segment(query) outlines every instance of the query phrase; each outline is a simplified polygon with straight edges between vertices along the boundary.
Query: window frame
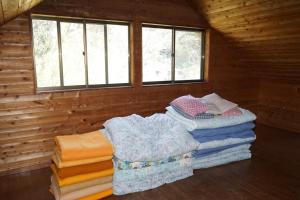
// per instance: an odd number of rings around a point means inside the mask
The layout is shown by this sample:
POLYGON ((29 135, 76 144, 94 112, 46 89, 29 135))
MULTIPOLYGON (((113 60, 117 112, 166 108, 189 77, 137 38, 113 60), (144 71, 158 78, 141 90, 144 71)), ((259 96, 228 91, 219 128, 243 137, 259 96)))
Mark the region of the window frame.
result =
POLYGON ((36 14, 31 14, 30 18, 31 26, 32 47, 33 55, 33 61, 35 81, 35 88, 37 92, 65 91, 73 90, 95 89, 99 88, 132 86, 131 70, 132 72, 131 59, 132 55, 131 54, 131 26, 130 22, 124 21, 117 21, 86 18, 67 17, 55 16, 42 15, 36 14), (38 87, 37 81, 37 77, 35 61, 34 46, 33 30, 32 25, 32 20, 46 20, 55 21, 57 26, 58 48, 59 74, 60 78, 60 86, 46 87, 38 87), (85 77, 85 85, 78 85, 66 86, 64 85, 63 66, 62 48, 61 37, 60 22, 79 23, 83 25, 83 43, 84 49, 83 49, 85 77), (107 29, 107 25, 122 25, 128 27, 128 83, 108 83, 108 62, 107 29), (96 24, 104 26, 104 34, 105 68, 105 84, 88 84, 88 62, 87 39, 86 24, 96 24))
MULTIPOLYGON (((198 83, 205 82, 205 62, 206 58, 205 57, 206 53, 205 55, 206 48, 205 50, 206 38, 206 31, 204 28, 190 27, 181 26, 165 25, 160 24, 142 23, 142 29, 141 31, 143 36, 143 28, 150 28, 167 29, 172 30, 172 49, 171 60, 172 58, 171 65, 171 80, 169 81, 148 81, 146 82, 142 80, 142 83, 142 84, 147 86, 148 85, 172 84, 183 83, 198 83), (181 31, 201 32, 201 59, 200 66, 199 66, 201 70, 200 79, 186 80, 175 80, 176 59, 175 51, 176 43, 176 30, 181 31)), ((142 79, 143 79, 143 57, 142 59, 142 79)), ((143 47, 142 49, 142 57, 143 55, 143 47)), ((143 41, 143 37, 142 35, 142 39, 143 41)))

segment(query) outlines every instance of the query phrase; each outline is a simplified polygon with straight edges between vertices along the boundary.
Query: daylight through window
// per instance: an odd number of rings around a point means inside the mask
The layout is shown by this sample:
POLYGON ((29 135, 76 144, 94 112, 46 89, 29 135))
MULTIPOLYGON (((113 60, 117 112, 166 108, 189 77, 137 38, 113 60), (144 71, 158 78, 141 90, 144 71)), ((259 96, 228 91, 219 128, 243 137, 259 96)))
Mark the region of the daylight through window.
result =
POLYGON ((36 80, 38 89, 56 89, 79 88, 99 87, 104 86, 129 84, 130 81, 129 76, 129 23, 114 23, 84 20, 74 19, 48 18, 34 16, 32 20, 32 25, 34 48, 34 57, 36 76, 36 80))
POLYGON ((180 28, 168 27, 163 27, 148 25, 144 25, 142 29, 143 43, 142 41, 143 59, 143 83, 172 82, 203 81, 204 65, 204 31, 197 29, 180 28))

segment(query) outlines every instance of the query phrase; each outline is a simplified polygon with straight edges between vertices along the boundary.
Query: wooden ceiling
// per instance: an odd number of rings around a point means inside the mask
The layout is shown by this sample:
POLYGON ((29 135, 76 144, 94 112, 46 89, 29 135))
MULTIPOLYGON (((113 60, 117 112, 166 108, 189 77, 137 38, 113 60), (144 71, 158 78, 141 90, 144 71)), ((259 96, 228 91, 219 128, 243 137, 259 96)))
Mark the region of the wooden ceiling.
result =
POLYGON ((204 15, 212 27, 223 34, 244 52, 243 59, 252 72, 261 77, 267 77, 300 80, 300 0, 192 0, 192 3, 200 14, 204 15))
POLYGON ((23 13, 40 3, 43 0, 0 0, 0 25, 1 25, 10 20, 23 13))

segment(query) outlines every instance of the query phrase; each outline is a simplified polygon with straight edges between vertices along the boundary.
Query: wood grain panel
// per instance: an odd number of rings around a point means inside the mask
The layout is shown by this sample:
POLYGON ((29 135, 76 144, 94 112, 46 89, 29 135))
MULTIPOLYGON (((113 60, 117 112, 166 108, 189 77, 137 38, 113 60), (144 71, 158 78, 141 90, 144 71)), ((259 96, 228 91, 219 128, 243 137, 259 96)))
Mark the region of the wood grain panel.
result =
POLYGON ((21 14, 29 10, 40 3, 43 0, 0 0, 0 25, 1 25, 16 17, 21 14))
MULTIPOLYGON (((252 72, 259 77, 274 76, 275 72, 272 72, 272 67, 278 62, 283 63, 282 67, 283 71, 278 72, 278 76, 279 76, 285 73, 295 73, 295 71, 290 71, 290 68, 284 66, 293 64, 299 66, 300 61, 299 59, 300 53, 299 49, 300 43, 299 31, 300 23, 300 2, 296 0, 280 1, 267 1, 263 0, 245 1, 229 1, 225 0, 215 1, 211 1, 193 0, 194 4, 200 13, 204 14, 212 27, 218 30, 224 34, 224 36, 232 39, 234 45, 238 46, 247 51, 244 60, 245 65, 248 65, 247 62, 253 63, 254 60, 257 68, 252 72), (265 71, 263 74, 259 73, 259 68, 269 68, 270 70, 265 71)), ((300 74, 300 69, 298 66, 297 74, 300 74)), ((284 78, 289 79, 289 77, 284 78)))
POLYGON ((279 81, 275 80, 263 80, 260 85, 259 106, 259 113, 258 111, 260 121, 266 124, 269 124, 276 127, 298 132, 300 132, 299 121, 300 123, 300 82, 292 82, 284 80, 279 81))
POLYGON ((18 8, 19 0, 8 0, 6 1, 1 1, 2 7, 2 11, 4 18, 5 21, 7 21, 11 19, 16 16, 17 12, 18 12, 18 8))
POLYGON ((50 163, 50 156, 53 151, 53 137, 57 135, 80 133, 96 130, 102 127, 103 122, 112 117, 129 115, 135 113, 145 116, 158 112, 163 112, 170 101, 181 95, 191 94, 197 96, 201 96, 214 91, 227 98, 238 103, 242 106, 254 110, 257 103, 259 82, 254 80, 243 66, 241 59, 236 56, 240 53, 241 49, 233 47, 224 36, 217 31, 211 30, 209 34, 209 41, 207 45, 208 55, 206 62, 209 63, 206 76, 209 82, 202 83, 150 86, 142 86, 141 22, 146 22, 203 27, 208 27, 207 21, 196 13, 185 0, 142 0, 106 0, 100 1, 92 0, 86 1, 72 0, 47 0, 42 3, 31 12, 38 14, 46 14, 107 19, 116 19, 130 21, 132 30, 132 72, 131 76, 133 81, 132 87, 116 88, 108 88, 63 92, 42 93, 36 94, 34 88, 34 81, 29 20, 28 15, 21 16, 6 24, 0 28, 0 59, 0 170, 0 174, 7 174, 42 167, 50 163))
POLYGON ((299 34, 300 20, 300 1, 296 0, 289 0, 285 1, 275 0, 251 0, 247 1, 233 0, 192 0, 192 3, 200 14, 203 14, 212 27, 221 32, 228 39, 232 46, 243 49, 238 56, 246 69, 247 68, 250 76, 260 80, 260 94, 258 98, 259 109, 257 109, 259 114, 258 121, 273 126, 300 132, 300 121, 299 113, 300 105, 294 102, 299 101, 300 63, 300 38, 299 34))
POLYGON ((2 3, 0 0, 0 24, 3 24, 4 22, 4 16, 2 3))

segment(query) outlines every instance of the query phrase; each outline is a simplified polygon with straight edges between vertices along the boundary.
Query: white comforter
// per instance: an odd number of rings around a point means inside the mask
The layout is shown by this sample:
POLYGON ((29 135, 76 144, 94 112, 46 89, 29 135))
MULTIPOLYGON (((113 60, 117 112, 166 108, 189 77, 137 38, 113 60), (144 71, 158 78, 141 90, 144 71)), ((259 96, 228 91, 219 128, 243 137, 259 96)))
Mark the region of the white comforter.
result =
POLYGON ((165 159, 169 157, 184 154, 195 150, 198 146, 198 142, 179 124, 176 121, 164 114, 155 114, 149 117, 144 118, 138 115, 134 114, 129 116, 112 118, 104 123, 105 131, 112 142, 115 149, 114 155, 119 159, 132 162, 139 161, 153 161, 165 159))

